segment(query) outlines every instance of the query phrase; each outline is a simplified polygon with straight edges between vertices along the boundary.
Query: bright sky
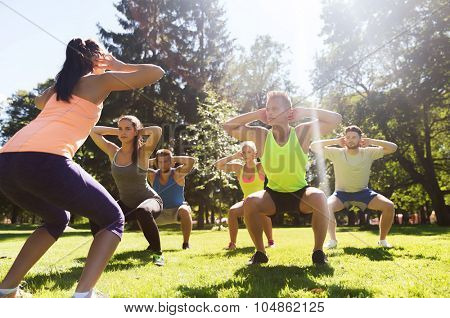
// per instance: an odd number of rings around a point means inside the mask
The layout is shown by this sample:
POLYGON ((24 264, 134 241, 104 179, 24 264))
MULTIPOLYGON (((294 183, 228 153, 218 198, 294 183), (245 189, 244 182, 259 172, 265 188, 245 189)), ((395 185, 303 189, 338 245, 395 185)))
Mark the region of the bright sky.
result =
MULTIPOLYGON (((75 1, 27 0, 0 0, 0 56, 2 75, 0 79, 0 108, 2 99, 19 89, 32 89, 36 84, 56 75, 64 60, 66 43, 73 37, 91 38, 98 39, 96 23, 108 29, 119 31, 120 27, 117 22, 117 13, 112 0, 79 0, 75 1), (37 25, 34 25, 5 6, 6 4, 37 25)), ((227 11, 228 27, 231 35, 240 45, 249 48, 258 35, 270 34, 273 39, 289 46, 291 50, 291 78, 301 89, 302 93, 308 93, 312 90, 309 81, 309 72, 313 67, 314 54, 321 48, 321 41, 318 36, 321 29, 320 10, 320 1, 296 0, 222 0, 227 11)))

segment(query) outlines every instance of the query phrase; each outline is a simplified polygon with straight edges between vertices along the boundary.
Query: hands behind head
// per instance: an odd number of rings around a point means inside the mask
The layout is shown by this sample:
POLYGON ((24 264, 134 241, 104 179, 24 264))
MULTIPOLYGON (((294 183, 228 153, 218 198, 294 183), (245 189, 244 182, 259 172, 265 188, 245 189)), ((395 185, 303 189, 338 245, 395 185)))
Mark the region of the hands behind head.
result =
POLYGON ((107 53, 101 55, 94 58, 93 59, 94 67, 100 69, 104 70, 119 71, 123 63, 117 59, 111 54, 107 53))
POLYGON ((237 152, 233 155, 234 159, 244 160, 244 157, 242 151, 239 151, 237 152))
POLYGON ((344 148, 345 148, 346 144, 345 141, 345 137, 343 136, 339 138, 338 139, 338 145, 344 148))
POLYGON ((362 138, 361 137, 360 143, 360 147, 364 148, 369 146, 370 145, 370 141, 369 138, 364 138, 366 137, 362 138))
POLYGON ((258 116, 258 119, 265 124, 269 123, 268 122, 267 115, 267 113, 265 106, 264 108, 258 109, 256 112, 258 116))
POLYGON ((289 123, 293 122, 294 120, 294 109, 290 109, 289 112, 288 119, 289 123))

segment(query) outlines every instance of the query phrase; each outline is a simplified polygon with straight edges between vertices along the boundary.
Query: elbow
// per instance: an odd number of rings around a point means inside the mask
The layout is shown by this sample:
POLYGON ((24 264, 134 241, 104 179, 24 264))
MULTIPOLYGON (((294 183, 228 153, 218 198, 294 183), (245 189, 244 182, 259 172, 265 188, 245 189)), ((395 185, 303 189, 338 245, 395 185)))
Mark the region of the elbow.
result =
POLYGON ((158 126, 155 126, 154 131, 155 135, 159 137, 159 139, 162 135, 162 128, 158 126))
POLYGON ((37 96, 36 98, 35 96, 34 103, 37 109, 42 110, 43 108, 43 106, 41 101, 41 97, 39 96, 37 96))
POLYGON ((232 125, 227 122, 222 125, 222 126, 224 130, 227 134, 231 136, 233 129, 232 125))
POLYGON ((393 143, 392 148, 390 153, 393 153, 397 151, 398 147, 398 145, 394 144, 393 143))
POLYGON ((342 115, 338 113, 335 113, 334 123, 336 127, 340 124, 341 124, 342 120, 342 115))
POLYGON ((310 151, 314 153, 318 153, 318 149, 317 146, 318 148, 317 142, 313 142, 313 144, 312 142, 309 148, 310 151))
POLYGON ((156 65, 151 64, 149 65, 145 65, 145 69, 148 75, 148 79, 152 80, 151 81, 151 83, 157 82, 158 81, 164 76, 165 72, 161 67, 156 65))
POLYGON ((90 134, 90 136, 93 137, 95 135, 97 135, 97 131, 96 133, 97 127, 95 126, 91 129, 90 134))
POLYGON ((151 138, 155 141, 159 141, 162 135, 162 128, 158 126, 155 126, 151 128, 151 132, 152 134, 151 138))
POLYGON ((155 68, 155 74, 157 78, 157 80, 159 80, 165 75, 165 71, 160 67, 158 66, 154 66, 155 68))

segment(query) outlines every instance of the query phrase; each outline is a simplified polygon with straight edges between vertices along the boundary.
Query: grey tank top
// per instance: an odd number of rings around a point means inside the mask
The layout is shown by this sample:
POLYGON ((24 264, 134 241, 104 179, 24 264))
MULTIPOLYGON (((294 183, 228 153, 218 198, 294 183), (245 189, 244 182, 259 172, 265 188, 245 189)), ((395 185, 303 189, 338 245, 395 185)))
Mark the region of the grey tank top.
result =
POLYGON ((126 166, 120 166, 116 164, 117 151, 111 163, 111 172, 119 192, 120 200, 128 207, 132 209, 136 208, 145 200, 153 198, 161 199, 156 192, 151 187, 147 181, 147 169, 143 169, 138 167, 137 163, 132 163, 126 166))

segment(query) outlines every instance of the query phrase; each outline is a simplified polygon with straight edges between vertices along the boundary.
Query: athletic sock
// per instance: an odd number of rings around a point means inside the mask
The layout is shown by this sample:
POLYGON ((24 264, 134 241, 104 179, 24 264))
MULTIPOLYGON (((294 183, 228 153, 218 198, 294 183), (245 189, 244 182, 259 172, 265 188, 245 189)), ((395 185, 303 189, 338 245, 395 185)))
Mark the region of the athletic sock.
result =
POLYGON ((74 292, 73 296, 71 297, 74 298, 90 298, 91 294, 92 294, 92 290, 85 292, 74 292))
POLYGON ((15 292, 17 292, 17 291, 19 287, 15 287, 17 288, 7 289, 0 289, 0 296, 4 296, 9 295, 15 292))

